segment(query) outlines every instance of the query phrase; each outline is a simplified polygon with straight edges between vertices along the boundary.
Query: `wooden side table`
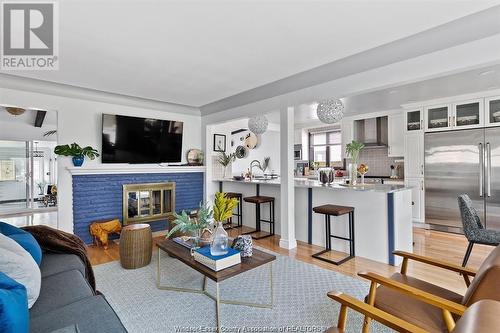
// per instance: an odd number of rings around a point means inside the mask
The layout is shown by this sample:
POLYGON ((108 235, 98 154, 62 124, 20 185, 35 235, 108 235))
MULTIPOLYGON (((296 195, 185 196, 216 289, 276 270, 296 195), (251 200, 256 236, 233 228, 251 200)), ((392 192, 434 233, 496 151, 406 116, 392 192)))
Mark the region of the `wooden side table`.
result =
POLYGON ((123 228, 121 233, 119 246, 120 258, 121 267, 128 269, 134 269, 146 266, 150 263, 152 255, 152 232, 149 224, 135 224, 133 225, 129 225, 123 228))

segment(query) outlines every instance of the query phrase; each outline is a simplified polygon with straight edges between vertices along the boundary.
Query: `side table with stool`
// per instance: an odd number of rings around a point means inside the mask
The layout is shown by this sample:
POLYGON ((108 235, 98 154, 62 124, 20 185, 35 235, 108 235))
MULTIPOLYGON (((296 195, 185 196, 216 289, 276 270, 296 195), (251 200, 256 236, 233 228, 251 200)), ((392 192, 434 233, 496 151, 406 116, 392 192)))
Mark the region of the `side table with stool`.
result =
POLYGON ((146 266, 151 262, 152 250, 152 232, 149 224, 133 224, 122 228, 119 245, 120 261, 122 267, 128 269, 134 269, 146 266))
POLYGON ((319 252, 312 255, 314 258, 337 265, 339 265, 355 257, 355 248, 354 225, 354 207, 332 205, 328 204, 315 207, 312 209, 316 213, 325 215, 325 239, 326 243, 325 250, 319 252), (342 259, 337 261, 322 257, 323 254, 332 251, 331 242, 331 238, 340 239, 349 242, 350 252, 349 250, 349 255, 342 259), (331 233, 331 216, 338 217, 346 214, 349 214, 349 222, 348 226, 349 232, 349 238, 333 235, 331 233))
POLYGON ((244 234, 252 234, 261 232, 261 222, 269 223, 269 230, 270 230, 269 234, 262 236, 252 236, 252 238, 257 240, 262 239, 268 237, 274 236, 275 232, 275 198, 273 197, 257 195, 258 196, 253 196, 242 198, 246 202, 255 204, 256 208, 256 227, 255 231, 243 233, 244 234), (261 219, 261 205, 269 202, 269 220, 261 219))

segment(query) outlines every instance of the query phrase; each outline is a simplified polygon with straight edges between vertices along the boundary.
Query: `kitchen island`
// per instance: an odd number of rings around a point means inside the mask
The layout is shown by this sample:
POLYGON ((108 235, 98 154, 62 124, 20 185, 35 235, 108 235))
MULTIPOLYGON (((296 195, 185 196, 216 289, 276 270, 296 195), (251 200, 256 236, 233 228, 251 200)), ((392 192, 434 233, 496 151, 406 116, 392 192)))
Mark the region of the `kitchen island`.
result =
MULTIPOLYGON (((355 236, 355 255, 393 265, 400 264, 400 259, 391 253, 395 250, 412 251, 412 214, 411 189, 401 185, 369 184, 353 187, 339 183, 324 185, 315 180, 305 179, 295 179, 295 232, 296 240, 325 247, 325 229, 324 216, 313 213, 312 208, 316 206, 327 204, 350 206, 355 208, 355 220, 354 224, 355 236)), ((273 196, 276 201, 276 234, 280 231, 280 201, 280 179, 266 180, 259 179, 239 181, 232 179, 214 180, 219 183, 219 191, 243 193, 243 197, 257 195, 273 196)), ((346 237, 348 232, 348 216, 334 217, 331 223, 332 234, 346 237)), ((255 205, 243 203, 243 225, 255 228, 255 205)), ((332 249, 344 252, 349 252, 349 243, 341 240, 332 239, 332 249)), ((262 218, 267 219, 268 209, 262 208, 262 218)), ((269 231, 267 223, 262 223, 262 230, 269 231)))

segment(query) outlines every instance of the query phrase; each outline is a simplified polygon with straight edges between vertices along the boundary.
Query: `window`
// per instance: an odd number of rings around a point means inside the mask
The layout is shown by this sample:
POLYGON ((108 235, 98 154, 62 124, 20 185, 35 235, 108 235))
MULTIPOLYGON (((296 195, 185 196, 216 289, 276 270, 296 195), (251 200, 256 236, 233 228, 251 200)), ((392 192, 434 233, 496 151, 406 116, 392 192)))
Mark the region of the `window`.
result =
POLYGON ((315 132, 309 132, 309 141, 310 145, 309 149, 310 153, 310 159, 315 162, 321 167, 338 165, 342 161, 341 154, 341 134, 340 130, 329 130, 331 131, 315 132))

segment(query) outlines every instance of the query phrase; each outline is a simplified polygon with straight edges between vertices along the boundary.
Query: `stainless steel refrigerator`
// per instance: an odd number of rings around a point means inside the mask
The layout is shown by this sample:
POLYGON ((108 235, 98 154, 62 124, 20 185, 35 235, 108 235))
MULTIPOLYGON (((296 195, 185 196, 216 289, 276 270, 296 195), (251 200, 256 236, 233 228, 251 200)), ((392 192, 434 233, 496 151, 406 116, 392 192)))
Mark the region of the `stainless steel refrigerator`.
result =
POLYGON ((435 229, 456 232, 462 232, 462 224, 457 201, 458 194, 466 193, 470 196, 485 228, 500 230, 500 128, 487 128, 430 133, 426 133, 424 138, 425 154, 425 222, 435 229))

